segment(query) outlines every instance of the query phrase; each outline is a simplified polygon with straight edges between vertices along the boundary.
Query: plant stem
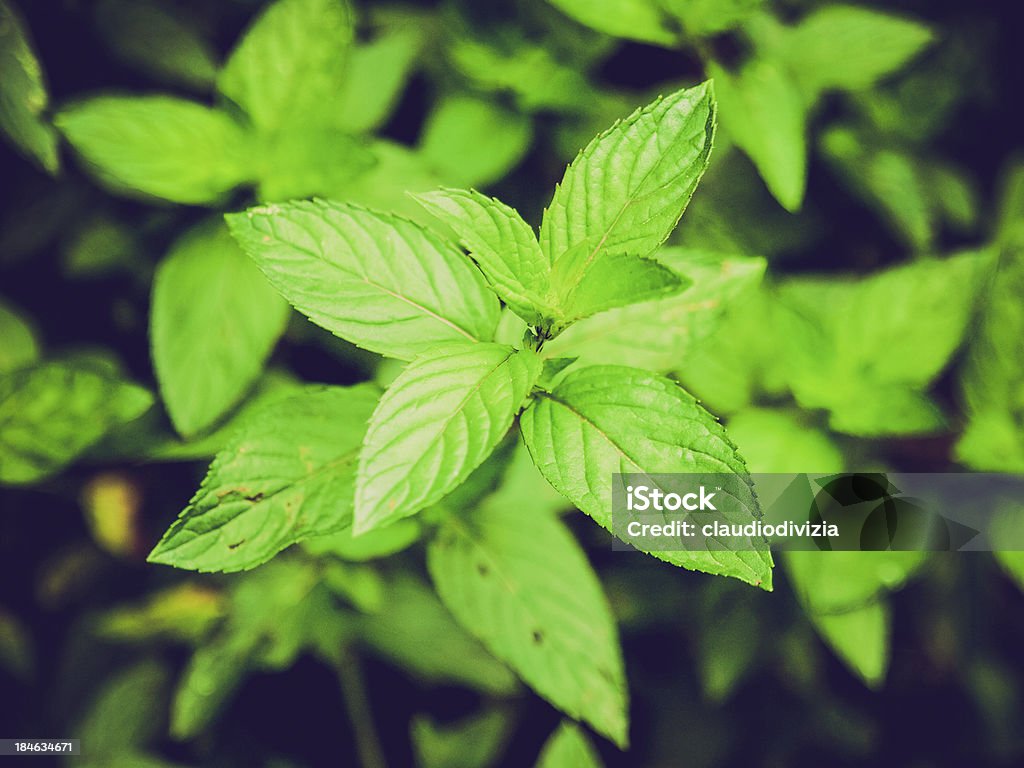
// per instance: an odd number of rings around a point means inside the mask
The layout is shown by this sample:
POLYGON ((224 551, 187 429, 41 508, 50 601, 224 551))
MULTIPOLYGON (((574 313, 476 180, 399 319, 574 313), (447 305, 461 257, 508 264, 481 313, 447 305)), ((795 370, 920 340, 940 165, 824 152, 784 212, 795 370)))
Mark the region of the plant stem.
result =
POLYGON ((353 729, 358 754, 363 768, 383 768, 387 766, 375 727, 359 660, 353 650, 349 648, 342 653, 335 666, 349 718, 353 729))

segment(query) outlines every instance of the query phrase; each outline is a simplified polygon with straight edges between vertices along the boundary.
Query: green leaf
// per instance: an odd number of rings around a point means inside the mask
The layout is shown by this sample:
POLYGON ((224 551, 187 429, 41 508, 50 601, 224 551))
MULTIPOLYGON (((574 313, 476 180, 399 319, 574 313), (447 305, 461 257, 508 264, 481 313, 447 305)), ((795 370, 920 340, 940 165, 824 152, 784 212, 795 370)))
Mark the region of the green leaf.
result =
POLYGON ((0 336, 3 340, 0 350, 0 375, 31 364, 39 358, 39 346, 34 332, 28 322, 10 305, 0 299, 0 336))
POLYGON ((898 419, 917 425, 935 423, 934 408, 906 391, 923 389, 936 377, 959 346, 972 317, 980 289, 992 266, 991 253, 980 251, 942 259, 921 260, 855 280, 796 278, 779 285, 776 303, 789 322, 776 330, 788 342, 785 354, 790 386, 803 408, 829 408, 842 424, 844 407, 852 405, 859 420, 871 415, 868 425, 880 421, 860 400, 876 390, 888 392, 898 419))
POLYGON ((175 12, 174 8, 151 0, 103 0, 96 9, 96 27, 113 54, 125 62, 169 83, 204 89, 213 84, 218 66, 216 54, 209 42, 203 38, 195 27, 175 12))
POLYGON ((961 380, 961 387, 968 414, 968 425, 956 448, 959 460, 976 470, 1024 472, 1024 371, 1024 351, 1020 342, 1024 334, 1024 309, 1020 301, 1024 285, 1024 248, 1015 244, 1006 247, 1000 257, 995 275, 985 295, 979 327, 971 337, 961 380))
POLYGON ((841 128, 834 128, 824 133, 820 144, 825 154, 851 189, 866 200, 907 244, 918 250, 926 249, 933 240, 937 223, 930 194, 934 181, 928 177, 920 161, 903 150, 878 146, 877 138, 860 136, 854 131, 841 128))
POLYGON ((934 39, 931 31, 920 23, 861 7, 842 5, 830 5, 816 10, 805 17, 783 37, 777 53, 796 76, 805 92, 812 94, 828 89, 858 90, 870 87, 883 77, 900 69, 934 39))
POLYGON ((101 757, 108 759, 116 757, 133 748, 139 748, 157 740, 166 714, 165 707, 168 679, 167 673, 156 661, 148 660, 129 667, 107 678, 84 715, 75 725, 74 732, 91 744, 90 759, 101 757))
POLYGON ((237 402, 260 374, 266 359, 285 326, 289 307, 232 239, 222 221, 214 220, 192 229, 179 239, 159 266, 154 277, 150 329, 154 365, 161 393, 172 421, 180 434, 191 435, 209 426, 237 402))
POLYGON ((581 729, 573 723, 564 720, 545 744, 536 764, 536 768, 601 768, 602 762, 581 729))
POLYGON ((56 133, 43 116, 48 107, 49 98, 42 70, 33 50, 26 26, 21 18, 6 0, 0 0, 0 130, 24 153, 35 160, 49 173, 54 174, 60 169, 56 133))
POLYGON ((423 42, 421 31, 410 26, 384 30, 370 42, 358 44, 350 50, 341 91, 338 95, 337 118, 339 126, 353 133, 366 133, 374 130, 384 122, 396 104, 407 81, 423 42))
MULTIPOLYGON (((614 473, 732 473, 747 477, 747 468, 719 423, 676 383, 651 373, 619 366, 594 366, 571 372, 552 392, 540 394, 520 416, 521 430, 535 463, 548 481, 574 504, 608 530, 612 530, 612 486, 614 473)), ((771 553, 753 543, 747 551, 694 551, 650 552, 656 557, 683 567, 731 577, 771 590, 771 553)), ((746 504, 751 519, 761 514, 752 493, 746 504)))
POLYGON ((522 159, 529 147, 532 136, 532 125, 529 117, 521 112, 507 109, 496 103, 475 97, 460 94, 444 98, 430 114, 424 127, 418 149, 426 161, 449 183, 461 186, 484 186, 499 180, 522 159))
POLYGON ((510 730, 509 720, 500 710, 490 709, 448 725, 439 725, 426 716, 414 716, 411 726, 411 736, 420 768, 486 768, 496 760, 510 730))
POLYGON ((19 369, 0 378, 0 482, 17 484, 33 482, 59 471, 115 427, 136 419, 152 405, 152 395, 143 388, 122 380, 113 373, 73 363, 50 362, 19 369))
POLYGON ((900 589, 925 561, 926 553, 914 551, 834 551, 828 552, 806 551, 790 551, 785 553, 785 565, 795 593, 809 614, 835 614, 847 612, 877 600, 888 592, 900 589))
POLYGON ((569 166, 544 215, 539 237, 543 251, 556 265, 570 249, 590 243, 584 255, 574 257, 576 277, 584 275, 592 263, 616 255, 648 256, 662 244, 676 225, 708 163, 715 127, 715 104, 709 83, 681 90, 640 109, 593 140, 569 166))
POLYGON ((263 11, 250 27, 227 61, 218 78, 217 84, 220 91, 245 111, 258 129, 264 132, 273 132, 290 122, 319 122, 334 116, 345 81, 345 68, 348 49, 353 37, 353 22, 349 8, 343 0, 276 0, 263 11))
POLYGON ((189 101, 163 96, 118 97, 100 96, 83 101, 60 112, 55 119, 55 124, 100 180, 117 191, 130 190, 180 203, 203 204, 216 202, 228 191, 248 179, 246 139, 240 127, 226 114, 189 101))
POLYGON ((745 64, 739 72, 731 73, 714 64, 709 65, 708 71, 713 77, 724 131, 750 157, 772 194, 784 208, 792 212, 799 210, 803 200, 806 182, 807 148, 805 127, 806 111, 804 98, 788 72, 770 60, 754 59, 745 64))
POLYGON ((763 4, 764 0, 660 0, 661 5, 681 23, 687 36, 704 36, 713 35, 737 27, 748 17, 763 4))
POLYGON ((811 614, 810 618, 816 629, 835 652, 837 656, 871 688, 879 688, 884 680, 890 656, 890 610, 886 600, 878 600, 867 605, 837 614, 811 614))
POLYGON ((741 300, 760 279, 766 266, 763 259, 721 255, 688 249, 666 247, 656 252, 657 261, 671 270, 692 280, 691 284, 681 293, 603 312, 574 324, 545 345, 545 354, 578 356, 584 364, 620 364, 662 372, 686 367, 687 354, 692 346, 708 336, 721 321, 724 309, 732 302, 741 300))
POLYGON ((263 201, 282 200, 341 194, 377 164, 377 159, 367 141, 341 132, 336 128, 315 122, 304 122, 289 128, 286 132, 262 135, 254 140, 258 157, 259 196, 263 201))
POLYGON ((838 473, 844 470, 845 462, 842 452, 826 432, 816 429, 806 416, 797 412, 756 408, 747 408, 731 416, 727 422, 730 437, 742 448, 744 457, 752 473, 838 473))
POLYGON ((378 392, 371 384, 352 387, 309 388, 301 394, 277 401, 252 414, 212 463, 200 489, 148 557, 150 562, 203 571, 239 571, 259 565, 290 545, 307 537, 339 531, 351 525, 356 459, 378 392))
POLYGON ((671 270, 652 258, 642 258, 622 253, 606 254, 594 260, 595 247, 589 240, 570 249, 556 263, 553 270, 553 278, 564 318, 554 325, 556 333, 567 324, 603 311, 678 294, 691 284, 689 279, 671 270))
POLYGON ((411 515, 437 501, 464 481, 487 457, 507 433, 541 371, 541 360, 531 352, 518 352, 504 345, 459 343, 442 346, 414 360, 383 395, 370 423, 359 462, 354 531, 358 534, 411 515))
POLYGON ((677 35, 673 32, 660 8, 659 3, 654 0, 548 0, 555 6, 578 22, 604 33, 627 39, 670 46, 676 42, 677 35))
POLYGON ((317 324, 355 344, 384 355, 407 360, 443 342, 491 340, 498 321, 499 305, 480 274, 459 250, 410 221, 346 204, 317 200, 253 208, 243 214, 230 214, 226 217, 232 234, 286 299, 317 324))
POLYGON ((517 691, 517 681, 509 669, 483 648, 477 640, 463 631, 427 586, 410 577, 403 576, 394 580, 387 590, 385 601, 388 610, 359 618, 358 633, 376 654, 385 657, 412 674, 429 682, 461 684, 494 695, 507 695, 517 691))
POLYGON ((551 263, 541 250, 533 231, 515 210, 497 200, 473 191, 443 189, 439 191, 415 196, 428 212, 456 232, 460 240, 480 267, 492 288, 509 307, 530 324, 536 325, 558 313, 551 285, 551 263))
POLYGON ((574 718, 581 718, 624 748, 627 743, 626 688, 617 628, 602 589, 581 548, 559 519, 493 497, 468 515, 449 515, 428 548, 428 567, 440 597, 459 622, 542 696, 574 718))
POLYGON ((303 549, 315 555, 330 554, 347 561, 362 562, 389 556, 406 549, 420 538, 422 530, 418 520, 406 519, 359 536, 354 536, 351 527, 333 534, 311 537, 304 542, 303 549))

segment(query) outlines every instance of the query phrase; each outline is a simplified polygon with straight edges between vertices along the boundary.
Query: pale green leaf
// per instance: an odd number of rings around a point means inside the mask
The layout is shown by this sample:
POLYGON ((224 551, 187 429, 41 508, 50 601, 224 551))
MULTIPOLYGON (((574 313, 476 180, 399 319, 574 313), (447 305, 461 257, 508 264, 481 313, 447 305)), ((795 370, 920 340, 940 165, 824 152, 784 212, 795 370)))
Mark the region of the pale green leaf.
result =
POLYGON ((969 418, 966 430, 957 446, 958 459, 976 470, 1024 472, 1024 372, 1024 350, 1020 341, 1024 336, 1024 307, 1020 301, 1024 287, 1024 250, 1017 244, 1007 245, 1000 257, 995 276, 986 292, 979 327, 971 337, 961 381, 961 387, 969 418))
POLYGON ((375 386, 361 385, 354 387, 310 388, 301 394, 275 401, 250 416, 213 462, 198 492, 150 555, 148 561, 202 571, 239 571, 261 564, 286 547, 309 536, 328 534, 351 526, 357 454, 378 395, 375 386))
POLYGON ((810 618, 816 629, 841 660, 871 688, 878 688, 884 680, 890 656, 890 610, 886 600, 877 600, 864 606, 835 614, 810 614, 810 618))
POLYGON ((171 7, 152 0, 103 0, 96 9, 96 26, 113 54, 129 64, 139 68, 166 82, 205 89, 213 84, 218 64, 217 56, 212 46, 189 21, 171 7))
POLYGON ((220 91, 244 110, 258 129, 265 132, 273 132, 289 122, 322 121, 336 116, 344 80, 347 52, 353 36, 351 12, 344 0, 275 0, 255 20, 230 56, 218 78, 217 84, 220 91))
POLYGON ((569 166, 544 215, 539 240, 546 255, 556 264, 567 251, 588 241, 591 248, 578 258, 574 274, 581 277, 595 260, 612 255, 648 256, 664 242, 676 225, 708 163, 715 127, 715 103, 709 83, 678 91, 640 109, 593 140, 569 166))
POLYGON ((330 554, 347 561, 362 562, 389 556, 406 549, 420 538, 423 529, 416 519, 406 519, 359 536, 354 536, 351 527, 331 535, 311 537, 304 542, 303 548, 312 554, 319 555, 330 554))
POLYGON ((808 418, 796 411, 791 412, 747 407, 726 420, 730 436, 741 449, 750 471, 754 473, 837 473, 843 471, 845 462, 842 452, 827 433, 815 428, 808 418))
POLYGON ((42 70, 34 52, 25 23, 6 0, 0 0, 0 130, 24 153, 38 162, 44 169, 53 174, 60 168, 56 133, 43 116, 48 107, 49 97, 42 70))
POLYGON ((540 249, 534 232, 515 210, 497 200, 473 191, 445 190, 416 196, 417 200, 435 217, 454 231, 481 269, 494 291, 509 307, 530 324, 537 325, 545 318, 554 317, 557 313, 551 283, 551 262, 540 249))
POLYGON ((33 363, 39 356, 39 346, 34 331, 28 322, 10 305, 0 299, 0 338, 3 342, 0 346, 0 375, 33 363))
POLYGON ((451 724, 442 725, 425 716, 417 716, 412 720, 411 735, 417 758, 417 765, 421 768, 487 768, 497 758, 510 730, 509 718, 498 710, 492 709, 484 711, 451 724))
POLYGON ((392 661, 412 675, 430 682, 443 683, 458 683, 494 695, 507 695, 517 690, 517 680, 508 668, 483 648, 477 640, 462 630, 427 586, 409 577, 399 577, 388 587, 385 600, 388 610, 359 618, 359 635, 376 654, 392 661))
POLYGON ((413 361, 383 395, 370 423, 359 460, 354 531, 359 534, 412 514, 436 502, 464 481, 487 457, 507 433, 541 371, 541 360, 530 351, 518 352, 504 345, 459 343, 441 346, 413 361))
POLYGON ((154 280, 150 327, 153 361, 162 396, 174 426, 182 435, 191 435, 211 425, 242 397, 259 375, 265 361, 286 324, 289 306, 234 242, 223 223, 215 220, 197 226, 177 241, 157 269, 154 280))
POLYGON ((870 205, 878 211, 884 219, 905 242, 919 250, 929 246, 935 234, 936 222, 930 197, 932 184, 918 160, 903 150, 877 146, 877 139, 862 137, 852 130, 837 128, 825 132, 820 141, 825 155, 836 168, 844 181, 870 205))
POLYGON ((691 284, 689 278, 675 272, 652 258, 644 258, 622 253, 606 253, 594 258, 597 248, 591 241, 584 241, 571 248, 555 263, 552 274, 560 307, 559 318, 554 327, 555 332, 572 322, 611 309, 679 294, 691 284))
POLYGON ((555 6, 578 22, 604 33, 622 38, 670 46, 676 42, 677 35, 672 29, 656 0, 548 0, 555 6))
POLYGON ((677 18, 687 36, 705 36, 719 33, 737 27, 748 17, 763 4, 765 0, 659 0, 666 11, 677 18))
POLYGON ((145 389, 121 379, 116 374, 82 364, 51 362, 20 369, 0 377, 0 483, 26 483, 36 481, 61 469, 98 441, 113 428, 136 419, 151 406, 153 398, 145 389))
POLYGON ((130 190, 180 203, 201 204, 216 202, 229 190, 248 179, 246 140, 241 128, 226 114, 189 101, 163 96, 118 97, 100 96, 83 101, 65 109, 56 116, 55 124, 100 180, 118 191, 130 190))
POLYGON ((546 354, 578 356, 585 364, 621 364, 663 372, 686 367, 686 356, 692 346, 709 335, 720 321, 724 310, 731 302, 740 300, 761 278, 765 265, 764 259, 720 255, 688 249, 666 247, 657 252, 656 260, 673 271, 690 279, 692 283, 681 293, 607 311, 577 322, 545 346, 546 354))
POLYGON ((847 612, 867 604, 902 586, 925 561, 926 553, 915 551, 790 551, 785 553, 785 567, 795 592, 807 611, 813 614, 834 614, 847 612))
POLYGON ((226 216, 233 235, 284 297, 317 324, 355 344, 387 356, 409 359, 445 341, 490 341, 499 319, 499 305, 480 273, 459 250, 410 221, 345 204, 316 200, 253 208, 245 213, 226 216))
POLYGON ((485 186, 500 179, 521 160, 529 147, 532 134, 532 126, 529 117, 521 112, 509 110, 491 101, 461 94, 443 98, 428 117, 420 141, 420 151, 426 161, 449 183, 461 186, 485 186))
POLYGON ((783 207, 792 212, 797 211, 802 205, 806 183, 807 147, 805 123, 806 109, 803 97, 789 73, 780 66, 770 61, 755 59, 746 63, 739 72, 731 73, 714 64, 709 65, 709 72, 714 78, 723 131, 751 158, 770 191, 783 207))
POLYGON ((574 718, 582 719, 623 747, 628 742, 625 680, 616 624, 603 591, 581 548, 559 519, 493 497, 469 514, 449 516, 428 548, 428 567, 440 597, 459 622, 542 696, 574 718))
POLYGON ((74 725, 75 736, 92 745, 89 754, 97 766, 131 749, 143 747, 159 738, 166 713, 165 706, 168 683, 168 673, 156 661, 148 660, 118 671, 106 679, 83 716, 74 725), (96 758, 105 758, 102 763, 96 758))
POLYGON ((563 721, 545 744, 536 764, 536 768, 599 768, 603 765, 599 757, 581 729, 574 723, 563 721))
MULTIPOLYGON (((980 251, 941 259, 922 260, 859 279, 794 278, 780 285, 776 302, 788 323, 776 329, 786 341, 785 357, 789 384, 803 407, 834 409, 842 424, 844 406, 853 405, 860 420, 871 415, 870 407, 858 401, 877 388, 890 392, 893 405, 904 414, 894 416, 913 426, 935 424, 934 408, 906 391, 923 389, 939 374, 962 341, 978 299, 979 292, 992 267, 991 253, 980 251)), ((867 424, 880 421, 876 416, 867 424)))
POLYGON ((264 201, 285 200, 322 196, 340 195, 347 199, 342 193, 377 164, 377 158, 367 141, 314 121, 305 121, 280 133, 262 134, 253 140, 256 156, 254 161, 259 183, 259 198, 264 201))
POLYGON ((816 10, 801 20, 797 26, 788 29, 777 52, 798 79, 806 93, 813 94, 829 88, 852 90, 868 88, 881 78, 900 69, 933 39, 932 31, 920 23, 866 8, 846 5, 829 5, 816 10))
MULTIPOLYGON (((550 393, 542 393, 520 416, 521 430, 535 462, 547 480, 573 503, 607 529, 612 530, 612 490, 614 473, 733 473, 746 478, 747 468, 720 424, 677 384, 663 377, 636 369, 613 366, 593 366, 572 372, 550 393)), ((737 578, 770 591, 772 560, 767 548, 756 542, 744 542, 747 548, 734 551, 678 551, 650 552, 654 556, 683 567, 737 578)), ((752 494, 745 501, 748 522, 761 513, 752 494)))
POLYGON ((349 52, 341 90, 337 97, 337 120, 339 126, 353 133, 364 133, 374 130, 385 121, 400 97, 422 44, 422 31, 409 26, 383 30, 371 41, 354 46, 349 52))

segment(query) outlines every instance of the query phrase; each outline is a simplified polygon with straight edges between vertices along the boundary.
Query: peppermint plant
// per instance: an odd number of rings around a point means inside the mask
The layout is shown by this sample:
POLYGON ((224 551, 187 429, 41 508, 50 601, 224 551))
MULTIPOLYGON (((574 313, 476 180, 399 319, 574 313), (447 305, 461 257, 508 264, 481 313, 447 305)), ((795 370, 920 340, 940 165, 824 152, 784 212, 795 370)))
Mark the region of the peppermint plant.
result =
MULTIPOLYGON (((363 348, 407 364, 382 393, 375 384, 307 387, 254 412, 215 460, 193 500, 150 555, 150 561, 201 571, 239 571, 257 566, 292 544, 330 534, 355 542, 385 538, 415 515, 426 533, 428 567, 440 598, 459 622, 542 696, 623 746, 627 740, 625 681, 615 622, 596 576, 559 516, 495 481, 514 441, 522 441, 535 468, 567 501, 610 530, 612 474, 622 472, 729 472, 746 475, 745 464, 719 422, 676 382, 650 370, 575 359, 572 348, 553 341, 584 318, 628 306, 657 308, 689 287, 685 261, 660 262, 658 249, 674 229, 708 164, 715 131, 716 106, 710 82, 657 99, 595 138, 569 166, 543 215, 538 235, 512 207, 475 191, 447 189, 415 196, 445 234, 454 234, 466 252, 437 233, 407 219, 348 203, 314 200, 260 206, 226 217, 233 237, 285 299, 317 325, 363 348)), ((651 553, 677 566, 733 577, 770 590, 772 561, 767 550, 651 553)))

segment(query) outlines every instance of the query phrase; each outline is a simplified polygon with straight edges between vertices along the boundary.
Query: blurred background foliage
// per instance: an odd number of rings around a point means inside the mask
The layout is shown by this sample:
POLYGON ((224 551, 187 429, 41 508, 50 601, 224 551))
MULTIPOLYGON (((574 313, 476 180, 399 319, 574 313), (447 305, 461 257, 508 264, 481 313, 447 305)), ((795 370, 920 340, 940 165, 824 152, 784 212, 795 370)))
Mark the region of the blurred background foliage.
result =
MULTIPOLYGON (((356 540, 344 533, 310 540, 257 570, 234 576, 198 576, 144 564, 146 554, 198 485, 207 463, 250 412, 308 382, 388 381, 397 371, 293 314, 226 235, 218 215, 257 201, 324 195, 421 217, 404 192, 475 185, 518 207, 534 225, 566 163, 598 132, 658 94, 714 76, 721 124, 711 166, 661 260, 695 281, 682 296, 593 316, 553 343, 587 360, 639 365, 674 374, 722 418, 753 471, 1024 471, 1024 164, 1020 154, 1018 37, 1010 2, 899 1, 842 5, 812 0, 610 0, 386 3, 286 0, 0 0, 0 374, 0 735, 81 737, 85 754, 66 763, 103 767, 402 765, 438 766, 733 765, 1016 766, 1024 760, 1022 554, 791 553, 780 559, 774 594, 609 550, 607 535, 574 516, 567 517, 597 568, 621 625, 632 704, 630 753, 567 723, 454 623, 425 580, 420 537, 429 515, 356 540), (254 19, 264 12, 281 36, 267 43, 254 19)), ((460 501, 473 505, 494 486, 507 504, 567 512, 530 467, 507 452, 460 501)))

